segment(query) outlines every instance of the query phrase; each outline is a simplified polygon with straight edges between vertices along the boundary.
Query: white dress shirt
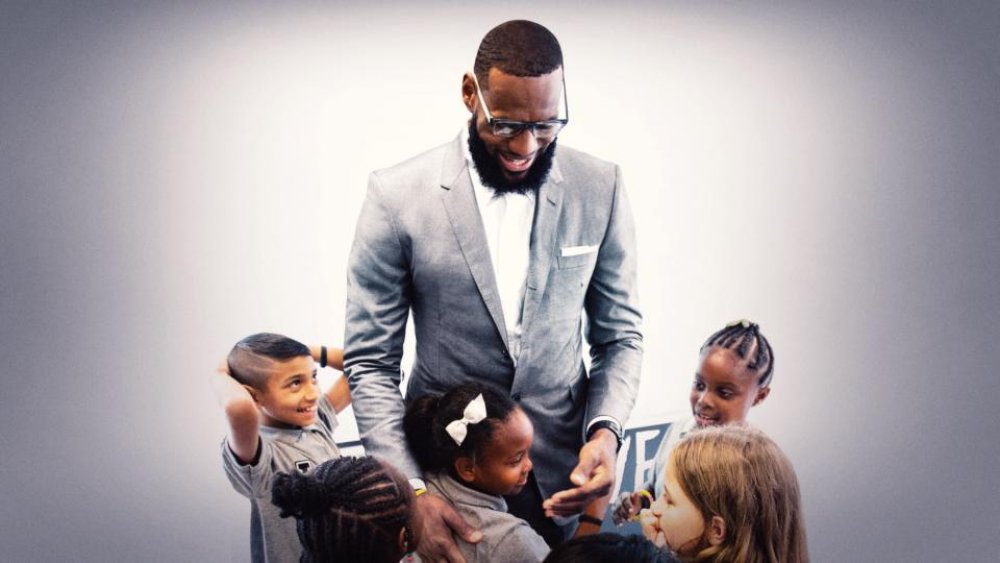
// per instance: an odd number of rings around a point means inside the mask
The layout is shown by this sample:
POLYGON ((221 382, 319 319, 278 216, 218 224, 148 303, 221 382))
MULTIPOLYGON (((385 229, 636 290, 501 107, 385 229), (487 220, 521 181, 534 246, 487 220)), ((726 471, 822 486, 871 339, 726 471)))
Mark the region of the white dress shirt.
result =
POLYGON ((530 240, 533 223, 536 197, 534 192, 523 194, 512 193, 497 195, 489 188, 483 185, 468 148, 468 131, 463 129, 462 144, 475 196, 485 232, 493 267, 506 328, 510 355, 516 367, 519 355, 522 329, 521 323, 525 289, 530 255, 530 240))

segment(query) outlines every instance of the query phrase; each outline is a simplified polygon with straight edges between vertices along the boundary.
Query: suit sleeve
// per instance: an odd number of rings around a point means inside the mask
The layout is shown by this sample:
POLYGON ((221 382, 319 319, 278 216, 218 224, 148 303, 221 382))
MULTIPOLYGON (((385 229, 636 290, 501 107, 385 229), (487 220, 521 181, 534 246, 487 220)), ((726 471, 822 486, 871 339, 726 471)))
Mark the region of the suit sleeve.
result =
POLYGON ((370 177, 367 195, 359 217, 348 265, 344 365, 348 379, 359 433, 367 454, 382 456, 410 478, 420 476, 419 469, 409 452, 402 428, 402 419, 405 408, 400 389, 401 376, 400 365, 410 304, 411 279, 408 252, 399 233, 395 217, 383 196, 377 175, 373 173, 370 177))
POLYGON ((584 305, 587 314, 586 335, 590 347, 592 360, 588 392, 586 424, 598 416, 611 416, 624 426, 635 402, 639 382, 642 353, 641 315, 639 311, 637 289, 635 228, 630 208, 621 180, 620 170, 616 165, 614 194, 608 227, 600 247, 596 265, 587 292, 584 305))

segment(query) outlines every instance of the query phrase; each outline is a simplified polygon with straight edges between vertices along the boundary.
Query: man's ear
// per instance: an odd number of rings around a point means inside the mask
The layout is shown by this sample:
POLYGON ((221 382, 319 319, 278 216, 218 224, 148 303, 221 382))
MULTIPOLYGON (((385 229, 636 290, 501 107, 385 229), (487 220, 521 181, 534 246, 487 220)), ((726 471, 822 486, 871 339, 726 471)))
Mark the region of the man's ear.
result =
POLYGON ((474 111, 476 90, 474 81, 470 72, 463 75, 461 92, 462 90, 462 99, 465 106, 470 113, 474 111))
POLYGON ((246 389, 254 401, 256 403, 260 404, 260 391, 252 386, 245 384, 241 385, 246 389))
POLYGON ((726 527, 724 519, 721 516, 715 515, 711 519, 707 527, 707 540, 710 546, 717 546, 722 544, 726 538, 726 527))
POLYGON ((477 471, 476 467, 471 457, 463 456, 458 456, 454 462, 454 469, 461 480, 467 483, 474 481, 476 477, 477 471))
POLYGON ((756 395, 753 401, 752 406, 756 406, 762 402, 766 399, 770 392, 770 385, 757 389, 756 395))

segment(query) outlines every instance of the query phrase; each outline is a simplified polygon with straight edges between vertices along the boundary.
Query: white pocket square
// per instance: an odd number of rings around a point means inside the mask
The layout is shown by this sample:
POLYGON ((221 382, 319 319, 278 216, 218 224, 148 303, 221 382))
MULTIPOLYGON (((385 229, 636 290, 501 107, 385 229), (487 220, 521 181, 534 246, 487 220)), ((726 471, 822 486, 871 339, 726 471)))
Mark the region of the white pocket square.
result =
POLYGON ((561 250, 561 256, 566 257, 592 253, 598 251, 598 245, 584 245, 582 246, 577 246, 563 247, 561 250))

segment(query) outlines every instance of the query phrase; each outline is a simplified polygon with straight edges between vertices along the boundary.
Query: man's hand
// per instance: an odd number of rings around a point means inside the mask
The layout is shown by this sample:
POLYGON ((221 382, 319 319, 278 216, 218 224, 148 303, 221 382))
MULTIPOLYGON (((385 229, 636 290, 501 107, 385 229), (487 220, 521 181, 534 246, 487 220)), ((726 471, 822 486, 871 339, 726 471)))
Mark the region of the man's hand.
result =
POLYGON ((594 499, 608 494, 614 483, 617 442, 617 438, 610 430, 602 428, 596 431, 588 442, 581 448, 577 467, 571 472, 570 480, 578 487, 558 492, 542 503, 547 516, 571 516, 579 513, 594 499))
POLYGON ((429 563, 445 562, 450 563, 465 563, 465 558, 461 555, 453 536, 453 532, 469 543, 477 543, 482 540, 482 533, 467 524, 447 501, 428 492, 417 497, 416 507, 421 524, 422 530, 417 550, 422 561, 429 563))

